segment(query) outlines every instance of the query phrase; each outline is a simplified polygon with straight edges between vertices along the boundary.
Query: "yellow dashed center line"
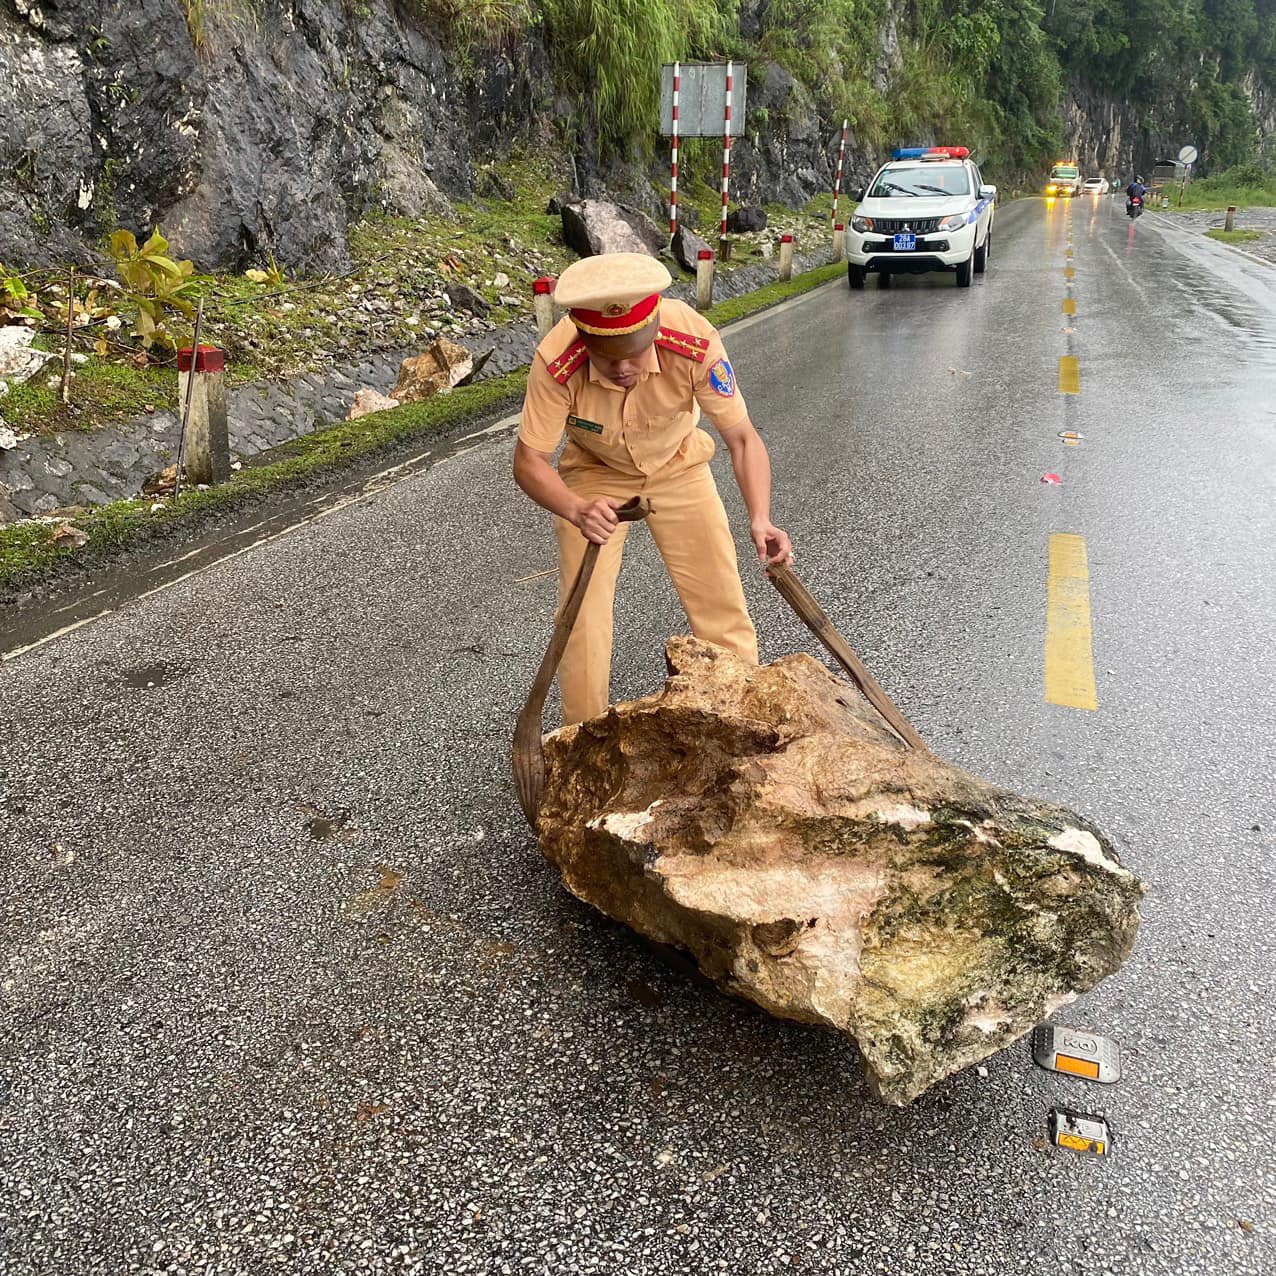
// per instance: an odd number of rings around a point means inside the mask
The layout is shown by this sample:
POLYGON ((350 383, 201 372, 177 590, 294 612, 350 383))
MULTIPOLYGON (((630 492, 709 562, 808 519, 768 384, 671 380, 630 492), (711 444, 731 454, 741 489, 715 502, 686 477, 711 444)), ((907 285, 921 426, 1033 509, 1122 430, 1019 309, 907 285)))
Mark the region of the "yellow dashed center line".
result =
POLYGON ((1064 268, 1064 275, 1065 279, 1070 280, 1074 279, 1076 272, 1074 267, 1069 266, 1064 268))
POLYGON ((1080 384, 1079 361, 1076 356, 1061 356, 1059 360, 1058 375, 1058 393, 1075 394, 1080 393, 1080 384))
POLYGON ((1045 699, 1048 703, 1092 711, 1098 709, 1093 661, 1088 562, 1084 537, 1075 534, 1055 533, 1049 536, 1045 652, 1045 699))
POLYGON ((1064 299, 1062 303, 1062 312, 1067 315, 1076 315, 1077 311, 1076 300, 1070 297, 1064 299))

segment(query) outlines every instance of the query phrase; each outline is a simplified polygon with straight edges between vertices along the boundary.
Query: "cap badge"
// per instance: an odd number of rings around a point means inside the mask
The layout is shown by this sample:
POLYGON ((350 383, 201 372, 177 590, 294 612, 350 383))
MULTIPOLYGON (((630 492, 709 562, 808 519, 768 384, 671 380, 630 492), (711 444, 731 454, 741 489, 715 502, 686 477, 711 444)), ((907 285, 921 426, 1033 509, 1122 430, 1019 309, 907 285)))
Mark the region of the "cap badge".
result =
POLYGON ((630 307, 622 303, 617 303, 613 302, 608 304, 602 308, 602 314, 609 318, 617 318, 626 314, 629 312, 630 307))

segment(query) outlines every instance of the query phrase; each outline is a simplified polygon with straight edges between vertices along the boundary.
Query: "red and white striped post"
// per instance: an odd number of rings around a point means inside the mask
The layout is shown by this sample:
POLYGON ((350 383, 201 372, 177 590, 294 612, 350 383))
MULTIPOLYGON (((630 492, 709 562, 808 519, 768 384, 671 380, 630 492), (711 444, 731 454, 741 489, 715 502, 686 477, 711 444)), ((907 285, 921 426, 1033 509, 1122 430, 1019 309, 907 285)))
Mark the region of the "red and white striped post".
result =
POLYGON ((556 283, 556 276, 543 276, 534 280, 532 285, 534 313, 539 337, 542 341, 546 337, 555 325, 553 294, 556 283))
POLYGON ((844 119, 841 137, 833 197, 831 222, 835 228, 837 224, 837 216, 844 161, 844 157, 849 119, 844 119))
POLYGON ((724 120, 724 134, 722 184, 722 202, 720 231, 719 258, 724 261, 729 258, 730 246, 727 237, 727 226, 729 191, 733 77, 733 61, 728 61, 726 65, 724 120))
POLYGON ((680 63, 675 61, 673 69, 672 101, 671 154, 671 177, 669 211, 670 235, 671 239, 675 236, 677 229, 677 189, 679 154, 679 109, 680 87, 680 63))

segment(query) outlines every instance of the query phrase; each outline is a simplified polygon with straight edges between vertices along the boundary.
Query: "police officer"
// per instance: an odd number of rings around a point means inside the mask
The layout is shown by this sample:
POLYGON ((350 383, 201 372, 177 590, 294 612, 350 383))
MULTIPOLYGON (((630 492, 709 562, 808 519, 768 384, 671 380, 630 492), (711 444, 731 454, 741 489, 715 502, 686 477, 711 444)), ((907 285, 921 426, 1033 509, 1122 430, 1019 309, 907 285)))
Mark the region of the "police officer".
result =
POLYGON ((595 572, 559 669, 564 721, 569 724, 601 714, 608 706, 615 586, 628 524, 616 520, 614 509, 636 494, 650 498, 653 509, 647 521, 696 636, 757 663, 756 633, 748 614, 728 520, 708 464, 716 443, 699 424, 705 416, 726 444, 750 520, 752 538, 760 563, 787 563, 793 554, 789 536, 770 520, 770 457, 752 422, 717 330, 687 304, 660 296, 673 280, 661 262, 640 253, 613 253, 586 258, 568 267, 557 281, 556 301, 569 312, 539 345, 530 371, 514 462, 514 479, 525 493, 556 516, 560 606, 565 599, 590 541, 601 546, 595 572), (567 441, 556 471, 551 460, 566 431, 567 441))

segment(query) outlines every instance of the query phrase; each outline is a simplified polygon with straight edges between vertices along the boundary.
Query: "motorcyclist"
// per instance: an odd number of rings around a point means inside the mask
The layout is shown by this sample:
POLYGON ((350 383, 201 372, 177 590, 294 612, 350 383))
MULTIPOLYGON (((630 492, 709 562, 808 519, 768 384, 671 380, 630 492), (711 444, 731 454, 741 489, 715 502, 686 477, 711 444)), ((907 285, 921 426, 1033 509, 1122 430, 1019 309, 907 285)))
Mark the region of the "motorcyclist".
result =
POLYGON ((1126 188, 1127 202, 1132 202, 1134 198, 1144 198, 1147 188, 1141 175, 1136 175, 1126 188))

